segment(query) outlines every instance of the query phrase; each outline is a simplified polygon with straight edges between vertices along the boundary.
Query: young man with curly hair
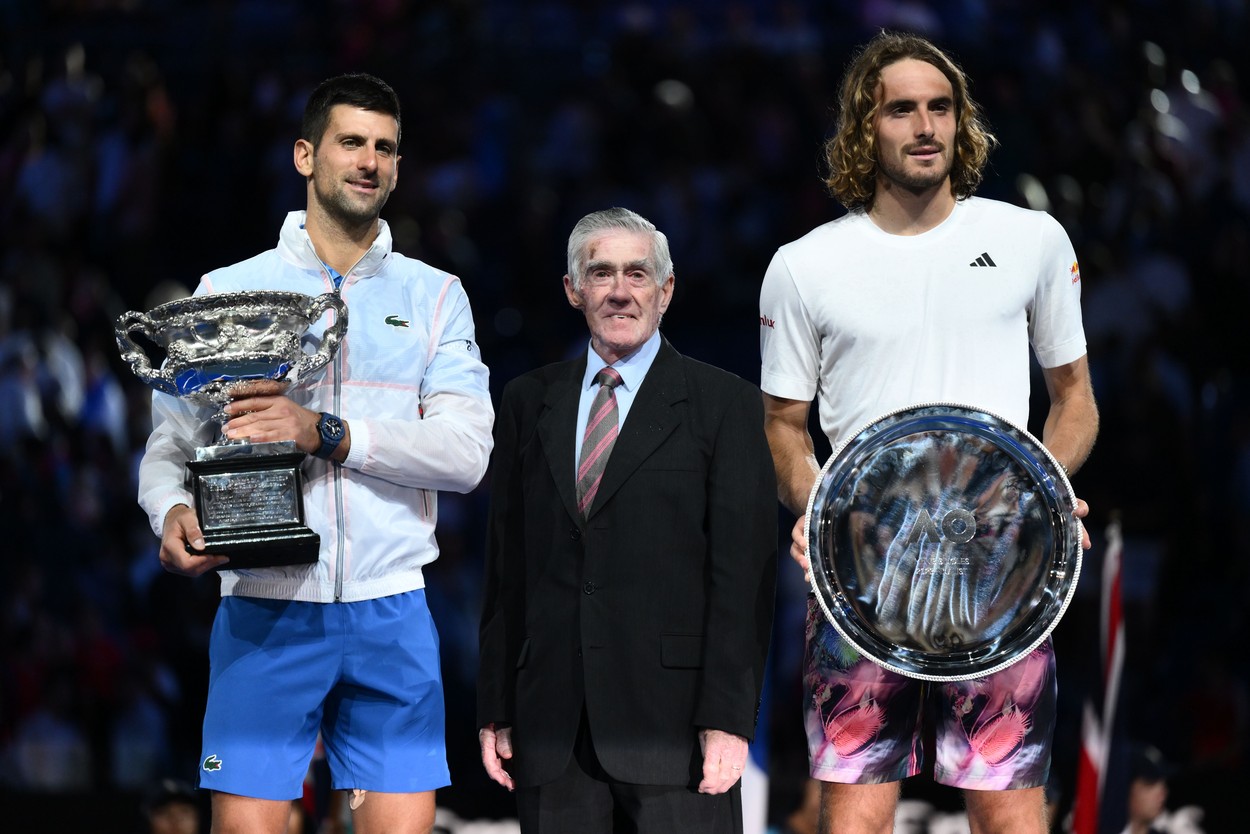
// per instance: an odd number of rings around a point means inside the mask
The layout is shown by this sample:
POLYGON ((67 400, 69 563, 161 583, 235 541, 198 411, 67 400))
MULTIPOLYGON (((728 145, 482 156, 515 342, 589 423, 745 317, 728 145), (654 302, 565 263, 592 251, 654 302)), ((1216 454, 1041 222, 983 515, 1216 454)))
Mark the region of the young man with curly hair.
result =
MULTIPOLYGON (((1060 464, 1075 472, 1092 448, 1098 425, 1081 320, 1079 271, 1071 243, 1060 225, 1046 214, 973 196, 994 141, 969 93, 966 76, 947 54, 922 37, 882 32, 859 51, 844 77, 837 130, 827 144, 828 187, 849 213, 778 249, 766 274, 761 291, 762 376, 767 428, 783 503, 798 514, 791 554, 807 570, 803 515, 819 469, 807 425, 811 402, 818 397, 821 427, 835 449, 852 432, 891 411, 926 402, 968 402, 1024 426, 1028 419, 1030 346, 1042 368, 1051 402, 1041 439, 1060 464)), ((905 677, 872 663, 841 637, 809 597, 804 679, 811 774, 822 783, 821 832, 891 832, 901 780, 925 770, 925 730, 932 731, 935 780, 963 789, 973 832, 1044 833, 1043 788, 1048 772, 1055 711, 1054 658, 1049 639, 1019 662, 982 679, 936 684, 905 677)), ((1078 501, 1077 517, 1089 511, 1078 501)))

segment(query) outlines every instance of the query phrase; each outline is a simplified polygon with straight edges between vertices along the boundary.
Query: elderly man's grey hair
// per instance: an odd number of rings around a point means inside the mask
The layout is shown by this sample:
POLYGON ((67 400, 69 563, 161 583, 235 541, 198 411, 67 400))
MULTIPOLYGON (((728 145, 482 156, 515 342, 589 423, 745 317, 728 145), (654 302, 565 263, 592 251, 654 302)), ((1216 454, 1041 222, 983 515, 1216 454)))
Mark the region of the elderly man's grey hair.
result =
POLYGON ((674 272, 667 238, 653 223, 635 212, 624 208, 615 207, 586 215, 575 225, 569 237, 567 255, 568 271, 574 290, 580 291, 587 254, 586 249, 594 238, 607 231, 620 230, 652 236, 651 259, 657 285, 661 285, 674 272))

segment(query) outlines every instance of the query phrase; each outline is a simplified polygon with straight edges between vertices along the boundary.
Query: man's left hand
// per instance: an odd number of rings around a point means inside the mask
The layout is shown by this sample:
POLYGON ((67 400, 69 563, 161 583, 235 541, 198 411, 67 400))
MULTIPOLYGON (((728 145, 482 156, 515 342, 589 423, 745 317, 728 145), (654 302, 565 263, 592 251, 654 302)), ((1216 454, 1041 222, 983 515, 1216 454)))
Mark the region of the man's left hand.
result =
POLYGON ((1081 526, 1082 546, 1085 551, 1091 548, 1092 542, 1088 531, 1085 525, 1081 520, 1088 516, 1089 512, 1089 506, 1085 500, 1077 498, 1076 505, 1073 514, 1078 520, 1081 526))
POLYGON ((698 734, 703 756, 703 777, 698 786, 698 792, 706 794, 722 794, 729 790, 740 779, 747 760, 748 750, 748 741, 743 737, 717 729, 701 729, 698 734))

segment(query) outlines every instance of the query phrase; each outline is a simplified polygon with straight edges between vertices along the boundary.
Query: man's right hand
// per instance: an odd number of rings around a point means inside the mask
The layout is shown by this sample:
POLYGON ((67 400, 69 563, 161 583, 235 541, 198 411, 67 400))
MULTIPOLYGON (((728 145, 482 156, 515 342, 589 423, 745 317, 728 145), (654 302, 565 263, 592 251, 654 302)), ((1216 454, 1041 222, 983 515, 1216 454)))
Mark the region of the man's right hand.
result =
POLYGON ((777 474, 779 497, 783 505, 799 514, 792 532, 791 557, 804 572, 805 581, 810 581, 810 565, 806 553, 806 540, 804 534, 805 511, 810 492, 820 472, 820 467, 815 458, 813 442, 807 428, 811 402, 776 397, 765 393, 763 399, 765 410, 765 429, 777 474))
POLYGON ((497 728, 492 724, 479 730, 479 740, 483 765, 489 777, 510 791, 516 790, 513 779, 504 767, 505 761, 512 759, 511 727, 503 727, 497 728))
POLYGON ((165 518, 159 557, 162 565, 166 571, 189 576, 197 576, 228 563, 229 557, 192 553, 189 548, 203 549, 205 544, 196 513, 184 503, 170 509, 165 518))
POLYGON ((806 515, 798 516, 792 531, 792 543, 790 549, 790 554, 793 560, 804 570, 804 580, 810 582, 811 577, 809 560, 806 553, 807 543, 804 533, 806 515))

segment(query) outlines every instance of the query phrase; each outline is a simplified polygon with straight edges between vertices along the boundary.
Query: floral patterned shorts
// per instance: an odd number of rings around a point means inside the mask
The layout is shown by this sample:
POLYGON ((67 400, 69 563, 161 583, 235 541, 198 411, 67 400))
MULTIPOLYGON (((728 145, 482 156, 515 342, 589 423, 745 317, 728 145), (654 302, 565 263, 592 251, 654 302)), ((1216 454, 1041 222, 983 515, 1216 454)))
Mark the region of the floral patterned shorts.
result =
POLYGON ((924 767, 922 732, 926 722, 934 729, 934 779, 941 784, 973 790, 1003 790, 1043 786, 1048 776, 1056 707, 1056 680, 1053 648, 1049 638, 1023 659, 992 675, 968 681, 932 682, 910 679, 882 667, 863 656, 831 626, 813 596, 808 597, 804 664, 805 720, 812 777, 823 781, 863 784, 892 782, 920 773, 924 767))

